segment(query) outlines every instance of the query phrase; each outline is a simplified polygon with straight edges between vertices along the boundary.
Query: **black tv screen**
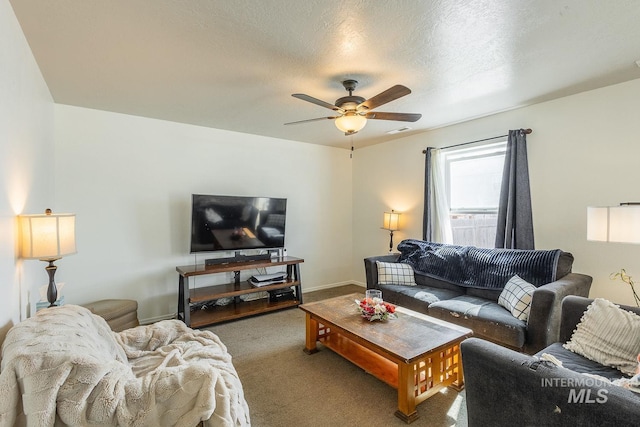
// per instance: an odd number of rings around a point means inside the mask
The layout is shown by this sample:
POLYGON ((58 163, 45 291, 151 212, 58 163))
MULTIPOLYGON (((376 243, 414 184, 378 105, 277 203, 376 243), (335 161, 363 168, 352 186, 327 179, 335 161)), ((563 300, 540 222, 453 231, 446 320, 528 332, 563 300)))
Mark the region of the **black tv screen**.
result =
POLYGON ((192 194, 192 203, 191 252, 234 251, 249 249, 283 248, 285 240, 286 209, 287 199, 283 198, 214 195, 204 195, 192 194))

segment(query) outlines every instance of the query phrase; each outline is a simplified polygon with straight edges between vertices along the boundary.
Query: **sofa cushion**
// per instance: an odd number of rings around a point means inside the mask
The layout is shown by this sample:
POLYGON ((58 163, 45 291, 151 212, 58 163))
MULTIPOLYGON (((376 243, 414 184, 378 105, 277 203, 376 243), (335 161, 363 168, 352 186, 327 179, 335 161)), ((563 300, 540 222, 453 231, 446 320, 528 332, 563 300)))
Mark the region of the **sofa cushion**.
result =
POLYGON ((497 302, 500 295, 503 289, 492 289, 474 288, 468 287, 470 288, 466 288, 466 294, 472 296, 478 297, 492 301, 497 302))
POLYGON ((378 284, 395 285, 405 285, 409 286, 416 285, 415 281, 414 270, 410 265, 401 263, 392 263, 376 261, 376 263, 378 274, 378 284))
POLYGON ((506 308, 515 317, 526 322, 529 315, 532 296, 536 288, 536 287, 522 279, 516 275, 509 280, 505 286, 498 300, 498 304, 506 308))
POLYGON ((440 300, 450 299, 463 294, 459 291, 454 291, 446 289, 435 288, 419 286, 389 285, 378 285, 378 289, 382 290, 384 300, 391 303, 396 304, 409 309, 427 314, 429 305, 440 300))
POLYGON ((462 295, 454 298, 437 302, 430 305, 428 311, 428 315, 472 329, 475 335, 512 348, 522 348, 525 342, 526 332, 526 322, 515 318, 508 310, 496 303, 485 299, 467 295, 462 295))
POLYGON ((637 357, 640 352, 640 316, 629 311, 623 310, 618 306, 607 300, 597 297, 588 307, 569 341, 563 346, 567 349, 603 365, 613 367, 628 375, 633 375, 638 365, 637 357))
POLYGON ((399 262, 411 264, 414 270, 440 277, 446 280, 465 287, 475 287, 495 289, 502 289, 509 279, 516 274, 537 287, 554 281, 568 272, 559 271, 559 266, 566 270, 568 262, 573 260, 572 254, 568 254, 563 257, 563 263, 559 262, 563 251, 557 250, 531 250, 478 248, 471 246, 459 246, 436 243, 413 239, 405 239, 397 246, 400 253, 399 262))
POLYGON ((603 365, 595 361, 590 360, 584 357, 564 348, 562 343, 553 343, 548 347, 535 354, 535 356, 540 357, 545 353, 549 354, 557 358, 562 363, 563 367, 579 373, 597 375, 613 380, 623 377, 623 374, 617 369, 603 365))

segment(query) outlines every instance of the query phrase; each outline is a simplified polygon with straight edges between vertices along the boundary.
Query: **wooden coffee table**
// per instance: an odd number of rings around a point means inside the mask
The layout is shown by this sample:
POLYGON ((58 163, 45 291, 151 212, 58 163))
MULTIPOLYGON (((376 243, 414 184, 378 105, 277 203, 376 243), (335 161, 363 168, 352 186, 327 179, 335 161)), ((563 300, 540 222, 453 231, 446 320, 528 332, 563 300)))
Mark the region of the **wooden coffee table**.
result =
POLYGON ((448 386, 460 391, 463 387, 463 373, 459 345, 464 339, 473 335, 471 330, 400 307, 396 311, 398 318, 382 322, 365 320, 359 314, 354 300, 365 297, 360 294, 351 294, 298 306, 306 313, 306 343, 304 351, 309 354, 317 352, 317 341, 398 390, 398 409, 394 414, 409 424, 418 418, 417 405, 443 388, 448 386))

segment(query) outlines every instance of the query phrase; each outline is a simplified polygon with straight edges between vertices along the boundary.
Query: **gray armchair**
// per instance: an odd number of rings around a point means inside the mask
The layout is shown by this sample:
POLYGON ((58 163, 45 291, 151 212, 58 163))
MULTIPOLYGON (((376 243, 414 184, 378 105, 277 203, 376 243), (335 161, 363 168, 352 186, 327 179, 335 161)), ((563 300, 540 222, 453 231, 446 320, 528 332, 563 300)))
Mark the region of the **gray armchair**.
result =
MULTIPOLYGON (((562 343, 568 341, 592 299, 570 296, 563 299, 560 332, 560 341, 538 352, 536 356, 521 354, 481 339, 471 338, 464 341, 461 345, 468 419, 468 426, 473 427, 490 426, 494 427, 519 425, 525 426, 637 426, 640 419, 640 395, 629 390, 582 374, 595 373, 611 379, 622 377, 621 373, 572 353, 562 347, 562 343), (544 353, 551 354, 563 362, 564 368, 539 359, 544 353)), ((640 308, 623 306, 621 307, 640 314, 640 308)))

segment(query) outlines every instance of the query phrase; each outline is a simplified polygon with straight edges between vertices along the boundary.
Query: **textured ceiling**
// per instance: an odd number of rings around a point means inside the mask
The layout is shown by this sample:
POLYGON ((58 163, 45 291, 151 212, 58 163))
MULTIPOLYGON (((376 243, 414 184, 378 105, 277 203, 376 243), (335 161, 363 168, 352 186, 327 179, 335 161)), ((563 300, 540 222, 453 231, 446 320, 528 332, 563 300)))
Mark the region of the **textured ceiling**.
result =
POLYGON ((398 83, 409 87, 413 92, 376 110, 423 114, 417 123, 372 120, 352 139, 357 148, 425 130, 640 77, 640 69, 634 62, 640 58, 640 2, 636 0, 556 0, 480 1, 248 0, 10 0, 55 102, 298 141, 349 148, 350 142, 329 120, 289 126, 286 122, 329 116, 333 111, 289 96, 293 93, 304 93, 331 103, 346 94, 340 82, 348 77, 361 82, 354 94, 368 98, 398 83), (414 129, 394 136, 385 133, 408 125, 414 129))

